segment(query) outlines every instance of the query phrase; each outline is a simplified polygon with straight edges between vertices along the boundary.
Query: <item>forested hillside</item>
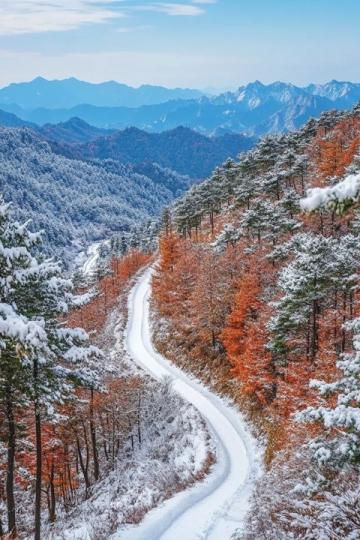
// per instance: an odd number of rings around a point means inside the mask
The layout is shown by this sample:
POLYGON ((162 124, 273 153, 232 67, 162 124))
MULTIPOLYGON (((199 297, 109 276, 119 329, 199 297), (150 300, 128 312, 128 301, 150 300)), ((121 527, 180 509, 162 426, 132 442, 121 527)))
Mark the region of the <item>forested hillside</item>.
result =
POLYGON ((359 362, 359 284, 360 240, 359 236, 360 110, 358 105, 352 112, 327 112, 317 121, 311 120, 299 131, 283 136, 267 137, 238 161, 228 161, 205 182, 194 187, 165 214, 160 245, 160 258, 153 280, 153 299, 156 341, 160 351, 239 403, 266 438, 266 472, 256 488, 246 530, 240 537, 247 540, 312 539, 354 539, 360 536, 359 510, 360 401, 359 362), (328 187, 325 191, 312 191, 306 200, 307 190, 328 187))
POLYGON ((31 219, 35 229, 43 229, 47 248, 58 252, 62 251, 64 258, 68 260, 71 254, 92 241, 104 238, 114 232, 128 229, 132 224, 137 223, 159 214, 161 208, 190 186, 190 179, 169 170, 165 170, 155 165, 150 165, 145 168, 122 164, 108 160, 89 163, 69 159, 55 154, 47 143, 40 139, 33 131, 26 129, 12 129, 0 128, 0 189, 6 201, 12 202, 17 216, 23 220, 31 219))
MULTIPOLYGON (((99 137, 104 137, 113 133, 113 130, 108 130, 95 127, 88 124, 79 118, 72 118, 66 122, 61 122, 57 124, 46 124, 41 127, 36 127, 36 130, 45 140, 66 143, 82 143, 91 141, 96 139, 99 137)), ((0 124, 1 122, 1 116, 0 118, 0 124)))
POLYGON ((102 136, 81 144, 67 144, 66 133, 59 129, 61 125, 53 126, 51 130, 45 126, 39 130, 41 135, 50 139, 50 143, 54 151, 69 157, 79 159, 113 159, 125 163, 133 163, 137 164, 145 162, 156 163, 162 167, 168 168, 196 179, 203 179, 208 176, 215 167, 229 157, 236 158, 241 151, 249 150, 255 143, 256 139, 238 134, 227 134, 217 137, 207 137, 187 128, 181 127, 158 134, 150 133, 134 128, 129 128, 123 131, 117 131, 108 136, 102 136), (55 142, 51 142, 55 138, 55 142))

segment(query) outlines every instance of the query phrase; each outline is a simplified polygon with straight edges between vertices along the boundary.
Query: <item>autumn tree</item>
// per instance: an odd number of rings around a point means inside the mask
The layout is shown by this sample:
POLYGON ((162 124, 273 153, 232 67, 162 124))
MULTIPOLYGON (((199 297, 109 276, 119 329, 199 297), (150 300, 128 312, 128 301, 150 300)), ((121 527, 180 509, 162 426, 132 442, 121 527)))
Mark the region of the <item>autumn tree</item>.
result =
POLYGON ((265 404, 273 398, 275 388, 273 382, 271 362, 271 356, 265 347, 266 343, 266 336, 264 330, 264 324, 261 318, 264 307, 261 297, 261 278, 258 272, 249 272, 237 283, 238 291, 235 296, 231 312, 228 317, 222 334, 222 338, 228 357, 233 365, 233 372, 241 382, 242 388, 245 393, 257 398, 260 403, 265 404))

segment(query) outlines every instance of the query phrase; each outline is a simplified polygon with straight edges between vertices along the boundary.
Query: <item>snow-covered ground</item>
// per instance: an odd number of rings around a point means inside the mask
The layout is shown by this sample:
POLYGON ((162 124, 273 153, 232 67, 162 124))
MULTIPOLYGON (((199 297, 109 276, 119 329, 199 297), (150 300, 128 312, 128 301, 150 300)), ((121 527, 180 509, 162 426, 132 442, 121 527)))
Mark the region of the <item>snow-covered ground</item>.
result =
MULTIPOLYGON (((104 370, 122 382, 121 393, 113 396, 112 407, 117 408, 117 419, 124 422, 117 436, 120 442, 119 453, 113 467, 105 458, 101 442, 102 434, 101 429, 97 430, 99 449, 101 480, 93 483, 88 498, 84 500, 83 483, 81 473, 79 477, 79 487, 74 496, 72 509, 64 510, 59 496, 57 508, 57 520, 53 525, 48 522, 48 514, 45 508, 43 515, 43 538, 47 540, 109 540, 116 530, 119 539, 126 540, 126 524, 139 522, 145 514, 172 494, 204 477, 212 465, 213 457, 213 446, 205 423, 197 410, 173 390, 169 380, 161 383, 151 378, 128 357, 124 348, 127 314, 126 306, 128 291, 124 290, 115 309, 109 314, 105 329, 98 335, 97 344, 104 352, 104 370), (133 426, 128 428, 128 419, 133 426), (136 388, 132 385, 136 379, 136 388), (139 440, 139 426, 141 435, 139 440)), ((31 515, 26 509, 31 501, 29 493, 22 507, 26 513, 26 530, 30 532, 32 525, 31 515)), ((25 538, 29 540, 33 537, 29 534, 25 538)))
POLYGON ((182 396, 196 407, 207 421, 216 450, 217 463, 205 480, 178 494, 148 513, 140 525, 128 527, 112 537, 112 539, 139 540, 229 540, 234 532, 242 526, 255 480, 261 474, 261 452, 239 412, 228 403, 208 390, 199 382, 171 364, 154 350, 151 339, 149 304, 151 275, 151 270, 147 270, 135 286, 129 298, 129 319, 126 340, 127 349, 134 361, 157 379, 170 376, 173 380, 173 388, 182 396))

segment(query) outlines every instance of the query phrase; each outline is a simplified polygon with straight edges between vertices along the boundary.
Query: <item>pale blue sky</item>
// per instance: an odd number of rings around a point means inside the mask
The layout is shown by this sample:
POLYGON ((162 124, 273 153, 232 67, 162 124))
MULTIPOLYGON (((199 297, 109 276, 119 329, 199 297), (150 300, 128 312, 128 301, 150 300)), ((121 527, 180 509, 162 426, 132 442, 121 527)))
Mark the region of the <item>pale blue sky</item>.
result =
POLYGON ((94 82, 112 79, 136 86, 145 83, 178 86, 232 88, 256 79, 266 82, 282 80, 302 85, 311 82, 324 82, 330 79, 360 81, 360 0, 126 0, 0 0, 0 87, 12 81, 29 80, 39 75, 49 78, 63 78, 71 76, 94 82))

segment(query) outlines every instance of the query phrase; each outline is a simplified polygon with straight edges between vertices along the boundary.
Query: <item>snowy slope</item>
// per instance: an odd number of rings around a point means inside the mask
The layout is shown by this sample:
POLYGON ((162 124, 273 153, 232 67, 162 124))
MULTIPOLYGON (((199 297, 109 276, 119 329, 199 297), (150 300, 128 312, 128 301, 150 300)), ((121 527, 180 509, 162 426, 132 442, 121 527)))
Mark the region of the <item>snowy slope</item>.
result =
POLYGON ((125 540, 206 540, 228 540, 236 529, 240 528, 246 511, 254 480, 261 473, 260 452, 239 413, 223 400, 209 391, 200 383, 173 366, 168 361, 155 351, 152 344, 149 317, 149 303, 151 270, 147 270, 134 288, 129 299, 129 319, 126 343, 128 351, 132 358, 155 378, 160 379, 166 376, 172 376, 174 389, 197 408, 207 421, 216 446, 217 462, 211 474, 203 481, 195 486, 177 495, 149 513, 141 524, 113 536, 114 540, 120 537, 125 540))

